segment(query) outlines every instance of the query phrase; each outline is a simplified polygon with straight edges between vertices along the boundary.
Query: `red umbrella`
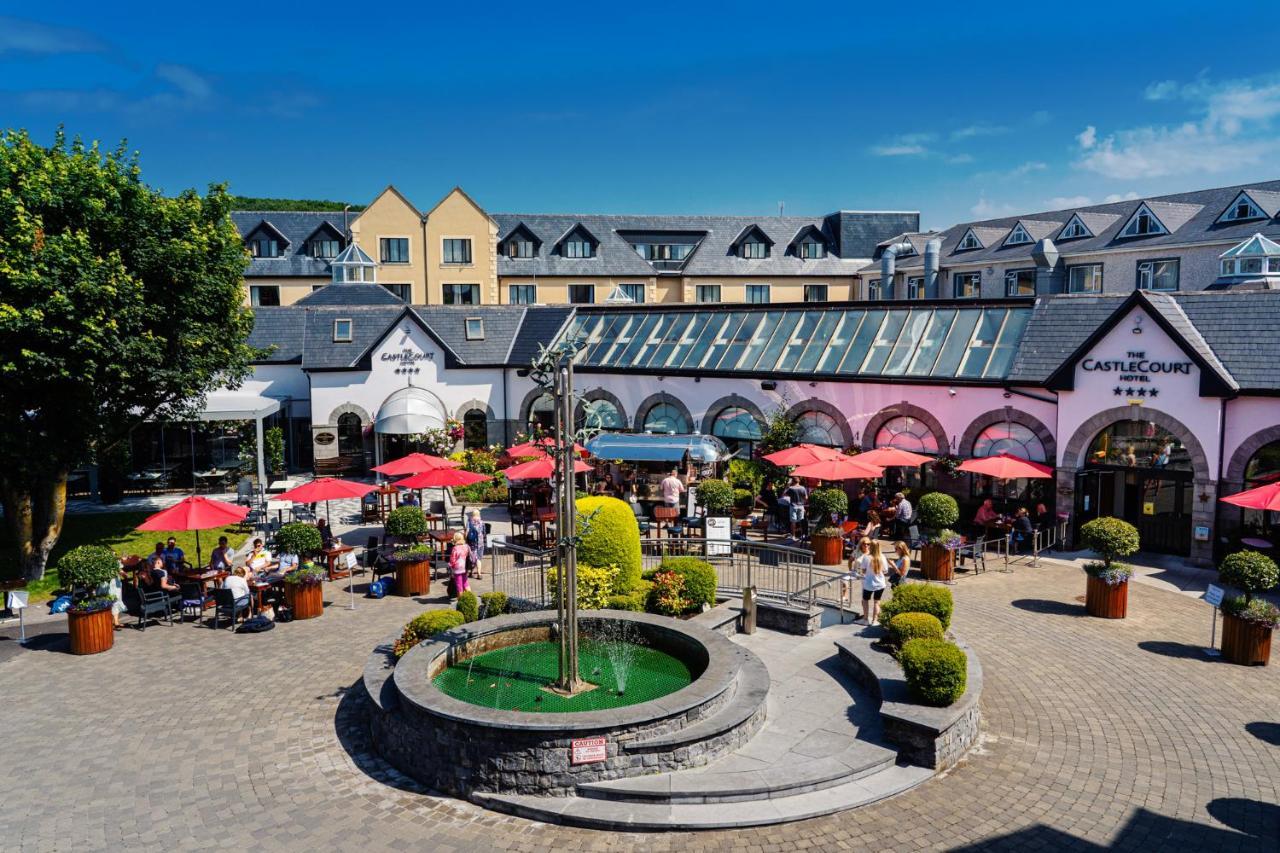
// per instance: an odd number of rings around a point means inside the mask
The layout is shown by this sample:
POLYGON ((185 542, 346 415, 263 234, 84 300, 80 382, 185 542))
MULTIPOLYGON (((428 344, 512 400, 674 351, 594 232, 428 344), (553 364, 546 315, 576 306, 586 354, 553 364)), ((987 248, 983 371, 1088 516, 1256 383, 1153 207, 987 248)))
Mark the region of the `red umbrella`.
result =
MULTIPOLYGON (((552 438, 548 437, 517 445, 506 450, 506 454, 513 459, 527 456, 540 456, 554 449, 555 442, 552 438)), ((581 455, 588 455, 587 449, 575 442, 574 447, 575 452, 581 455)))
POLYGON ((907 451, 894 447, 889 446, 878 448, 858 454, 856 460, 863 463, 885 467, 916 467, 934 461, 933 457, 907 451))
POLYGON ((379 487, 373 485, 331 477, 315 478, 308 483, 275 496, 275 500, 288 500, 297 503, 311 503, 322 501, 326 503, 326 517, 330 516, 328 502, 333 499, 360 498, 379 487))
POLYGON ((854 457, 842 455, 838 458, 833 458, 797 467, 792 470, 792 476, 831 481, 853 479, 876 479, 884 474, 883 468, 865 463, 854 457))
MULTIPOLYGON (((545 457, 511 466, 503 472, 509 480, 542 479, 550 479, 555 474, 555 461, 550 457, 545 457)), ((590 464, 575 459, 574 466, 574 473, 584 473, 593 470, 590 464)))
POLYGON ((440 457, 416 452, 375 467, 371 470, 391 476, 402 476, 416 474, 438 469, 448 469, 458 467, 462 463, 440 457))
POLYGON ((958 466, 958 470, 973 473, 985 475, 1001 480, 1018 479, 1052 478, 1054 474, 1052 467, 1029 461, 1002 451, 998 455, 967 460, 958 466))
POLYGON ((470 485, 476 483, 491 480, 490 476, 463 470, 448 468, 439 468, 416 474, 392 484, 397 487, 408 489, 441 488, 470 485))
POLYGON ((1280 482, 1275 482, 1219 499, 1226 503, 1244 508, 1274 511, 1280 511, 1280 482))
POLYGON ((135 529, 141 530, 156 531, 192 530, 196 531, 197 566, 202 565, 199 530, 221 527, 243 521, 248 512, 248 507, 228 503, 201 496, 189 496, 176 504, 152 515, 135 529))
POLYGON ((775 452, 762 457, 766 460, 780 466, 790 466, 807 465, 827 460, 841 458, 845 456, 839 449, 806 443, 802 443, 796 446, 775 452))

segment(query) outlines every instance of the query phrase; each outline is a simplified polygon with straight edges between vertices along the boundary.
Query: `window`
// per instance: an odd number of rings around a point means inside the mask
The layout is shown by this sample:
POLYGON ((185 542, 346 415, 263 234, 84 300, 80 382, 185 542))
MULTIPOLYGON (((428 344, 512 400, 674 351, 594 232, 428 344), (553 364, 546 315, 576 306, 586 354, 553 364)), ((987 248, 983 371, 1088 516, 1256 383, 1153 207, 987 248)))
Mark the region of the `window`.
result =
POLYGON ((251 304, 255 307, 268 307, 280 305, 280 288, 276 285, 254 285, 250 287, 251 304))
POLYGON ((987 426, 976 438, 973 447, 973 457, 979 458, 997 455, 1004 452, 1028 461, 1044 463, 1046 459, 1045 447, 1039 438, 1030 428, 1018 423, 1006 422, 987 426))
POLYGON ((1059 234, 1058 240, 1081 238, 1093 235, 1077 214, 1071 219, 1059 234))
POLYGON ((1192 469, 1189 453, 1178 439, 1154 423, 1137 420, 1122 420, 1114 423, 1102 430, 1092 441, 1086 461, 1092 465, 1100 465, 1188 470, 1192 469))
POLYGON ((616 405, 609 400, 599 399, 582 402, 580 421, 577 425, 579 429, 584 428, 600 430, 623 430, 627 427, 616 405))
POLYGON ((826 248, 824 244, 820 242, 812 240, 806 240, 799 244, 799 257, 807 260, 824 258, 826 253, 826 248))
POLYGON ((333 334, 332 338, 334 343, 343 343, 352 341, 352 319, 335 319, 333 322, 333 334))
POLYGON ((965 233, 965 234, 956 247, 956 251, 965 251, 984 248, 981 242, 971 229, 965 233))
POLYGON ((643 431, 655 433, 687 434, 691 431, 688 421, 679 408, 669 403, 664 402, 655 405, 649 409, 643 421, 643 431))
POLYGON ((831 415, 818 411, 809 411, 800 415, 797 419, 797 443, 805 443, 816 444, 829 447, 843 447, 843 438, 842 433, 836 421, 831 415))
POLYGON ((409 238, 393 237, 395 238, 380 238, 379 242, 380 250, 380 259, 382 263, 405 264, 409 263, 409 238))
POLYGON ((878 301, 882 299, 882 279, 873 279, 867 282, 867 299, 871 301, 878 301))
POLYGON ((1178 259, 1162 259, 1137 262, 1137 288, 1141 290, 1176 291, 1179 285, 1179 271, 1180 263, 1178 259))
POLYGON ((508 290, 509 296, 508 300, 510 305, 529 305, 536 304, 537 300, 537 286, 532 284, 521 284, 517 285, 510 285, 508 290))
POLYGON ((488 430, 487 415, 485 411, 480 409, 470 409, 463 417, 463 440, 465 449, 483 449, 487 447, 488 441, 488 430))
POLYGON ((311 292, 313 293, 321 289, 327 285, 311 285, 311 292))
POLYGON ((1262 274, 1264 269, 1273 274, 1280 273, 1280 258, 1273 257, 1264 259, 1257 257, 1247 258, 1228 258, 1221 261, 1221 271, 1223 276, 1262 274))
POLYGON ((967 272, 965 273, 957 273, 953 275, 953 294, 955 298, 978 298, 981 294, 981 272, 967 272))
POLYGON ((509 258, 514 258, 525 259, 534 257, 534 245, 532 241, 524 239, 509 240, 506 247, 506 253, 509 258))
POLYGON ((480 301, 480 286, 476 284, 443 284, 443 300, 445 305, 477 305, 480 301))
POLYGON ((1034 242, 1031 236, 1026 230, 1023 225, 1019 222, 1014 227, 1004 241, 1004 246, 1013 246, 1029 244, 1034 242))
POLYGON ((596 287, 592 284, 570 284, 568 289, 569 301, 572 304, 593 304, 595 301, 594 295, 596 287))
POLYGON ((593 256, 592 245, 589 241, 581 239, 574 239, 564 242, 562 249, 562 255, 567 258, 590 258, 593 256))
POLYGON ((876 433, 874 444, 875 448, 892 447, 910 452, 937 455, 939 451, 939 446, 936 438, 928 426, 916 418, 905 416, 897 416, 885 422, 876 433))
POLYGON ((473 341, 484 340, 485 337, 483 319, 481 318, 470 317, 465 319, 464 323, 466 340, 473 341))
POLYGON ((1015 297, 1036 296, 1036 271, 1033 267, 1028 269, 1010 270, 1005 272, 1005 289, 1007 297, 1015 297))
POLYGON ((535 430, 549 431, 553 429, 555 417, 555 405, 553 397, 548 394, 542 394, 531 405, 529 415, 529 426, 535 430))
POLYGON ((470 264, 472 260, 471 242, 470 238, 448 238, 443 240, 443 247, 442 264, 470 264))
POLYGON ((248 248, 252 256, 256 258, 275 258, 280 257, 280 250, 278 241, 274 239, 263 237, 258 237, 248 241, 248 248))
POLYGON ((409 302, 411 298, 411 285, 407 284, 385 283, 381 285, 390 292, 397 296, 402 302, 409 302))
POLYGON ((338 443, 338 449, 340 457, 363 457, 364 442, 361 421, 358 415, 349 412, 340 415, 337 421, 338 443))
POLYGON ((1155 234, 1164 234, 1168 232, 1156 216, 1144 205, 1140 206, 1138 210, 1121 232, 1120 236, 1127 237, 1143 236, 1155 234))
POLYGON ((721 300, 721 286, 717 284, 711 284, 703 285, 701 284, 696 286, 696 301, 700 303, 719 303, 721 300))
POLYGON ((645 285, 642 283, 623 283, 618 285, 618 290, 635 304, 645 303, 645 285))
POLYGON ((323 238, 310 241, 308 248, 308 254, 315 258, 330 259, 336 257, 340 250, 340 241, 332 238, 323 238))
POLYGON ((765 259, 768 255, 768 246, 763 242, 752 240, 743 243, 741 247, 741 257, 748 259, 765 259))
POLYGON ((907 280, 907 299, 922 299, 927 298, 925 288, 925 281, 924 277, 909 277, 907 280))
POLYGON ((745 292, 746 302, 750 304, 766 304, 770 302, 770 295, 771 287, 767 284, 749 284, 745 286, 745 292))
POLYGON ((1103 268, 1101 264, 1091 264, 1068 267, 1068 293, 1101 293, 1103 285, 1103 268))
POLYGON ((808 285, 804 285, 804 301, 809 302, 823 302, 828 301, 828 285, 824 284, 812 284, 808 285))
POLYGON ((635 248, 642 258, 652 261, 680 261, 685 259, 692 250, 692 245, 685 244, 637 243, 635 248))
POLYGON ((1247 194, 1242 192, 1237 197, 1235 201, 1226 210, 1219 219, 1220 222, 1236 222, 1269 217, 1258 208, 1247 194))
POLYGON ((722 410, 716 417, 712 426, 712 435, 721 438, 729 449, 737 452, 738 458, 751 459, 755 445, 762 439, 762 429, 759 423, 749 411, 740 407, 729 407, 722 410))

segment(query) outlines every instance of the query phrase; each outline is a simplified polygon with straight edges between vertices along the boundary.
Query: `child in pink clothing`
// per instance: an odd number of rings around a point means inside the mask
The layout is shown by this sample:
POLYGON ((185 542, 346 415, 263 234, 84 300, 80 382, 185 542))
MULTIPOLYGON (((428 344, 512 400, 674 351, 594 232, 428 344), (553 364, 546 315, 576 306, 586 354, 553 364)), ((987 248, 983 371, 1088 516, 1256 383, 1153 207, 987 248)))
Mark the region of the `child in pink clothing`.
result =
POLYGON ((467 575, 467 562, 470 551, 462 531, 454 532, 449 556, 449 567, 453 582, 452 592, 455 597, 464 591, 469 591, 469 587, 467 575))

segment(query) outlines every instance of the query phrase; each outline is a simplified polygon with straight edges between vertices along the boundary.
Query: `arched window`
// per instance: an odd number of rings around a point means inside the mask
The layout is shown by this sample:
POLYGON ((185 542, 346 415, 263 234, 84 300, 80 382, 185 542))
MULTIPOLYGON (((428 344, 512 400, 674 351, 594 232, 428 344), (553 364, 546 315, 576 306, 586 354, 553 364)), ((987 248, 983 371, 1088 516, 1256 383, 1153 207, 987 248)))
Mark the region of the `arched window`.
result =
POLYGON ((1189 454, 1178 439, 1152 422, 1133 420, 1117 422, 1102 430, 1092 441, 1087 459, 1090 464, 1098 465, 1186 470, 1192 470, 1189 454))
POLYGON ((1260 448, 1250 459, 1245 468, 1245 488, 1249 489, 1268 484, 1280 479, 1280 439, 1269 443, 1260 448))
POLYGON ((755 445, 762 439, 762 430, 760 424, 749 411, 740 407, 732 406, 724 409, 717 415, 712 424, 712 435, 721 438, 729 449, 738 451, 738 458, 750 459, 755 445))
POLYGON ((930 428, 919 419, 906 416, 896 416, 885 422, 877 432, 874 441, 875 448, 892 447, 910 452, 937 455, 939 451, 937 439, 930 428))
POLYGON ((577 427, 582 428, 610 431, 622 430, 627 427, 616 405, 607 399, 586 400, 582 405, 582 416, 577 427))
POLYGON ((797 438, 798 442, 834 447, 839 447, 843 445, 843 436, 838 424, 832 416, 820 411, 806 411, 797 418, 797 438))
POLYGON ((530 407, 529 420, 529 426, 535 429, 539 428, 545 431, 551 431, 554 427, 554 401, 551 395, 543 394, 536 399, 530 407))
POLYGON ((653 405, 646 414, 643 423, 643 427, 646 432, 660 433, 688 434, 691 430, 689 424, 683 413, 675 406, 666 402, 653 405))
POLYGON ((1046 451, 1040 439, 1029 427, 1014 422, 1004 422, 985 427, 975 440, 973 447, 973 457, 984 457, 996 455, 1003 452, 1029 461, 1046 463, 1046 451))
POLYGON ((488 432, 487 415, 485 411, 480 409, 471 409, 466 412, 463 418, 464 436, 464 447, 468 449, 480 449, 486 447, 488 443, 488 432))
POLYGON ((363 454, 363 442, 362 427, 360 417, 354 413, 348 412, 339 416, 337 425, 338 431, 339 456, 357 456, 363 454))

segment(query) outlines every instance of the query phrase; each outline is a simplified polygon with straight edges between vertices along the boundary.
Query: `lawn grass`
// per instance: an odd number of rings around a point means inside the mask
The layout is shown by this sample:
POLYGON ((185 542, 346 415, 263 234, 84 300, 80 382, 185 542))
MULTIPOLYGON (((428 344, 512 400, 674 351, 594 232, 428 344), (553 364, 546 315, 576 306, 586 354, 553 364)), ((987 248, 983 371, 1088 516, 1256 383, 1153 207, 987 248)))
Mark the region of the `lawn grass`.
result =
MULTIPOLYGON (((50 598, 59 587, 55 568, 58 558, 72 548, 87 544, 105 545, 121 556, 136 554, 143 557, 153 551, 156 542, 165 542, 172 534, 194 566, 196 558, 196 535, 194 531, 140 531, 135 528, 153 513, 151 511, 67 515, 65 519, 62 533, 50 556, 45 577, 26 586, 33 603, 50 598)), ((202 555, 206 562, 220 535, 226 535, 231 546, 238 550, 248 537, 249 533, 237 526, 200 531, 202 555)), ((16 578, 20 573, 12 557, 12 541, 6 532, 0 532, 0 578, 16 578)))

